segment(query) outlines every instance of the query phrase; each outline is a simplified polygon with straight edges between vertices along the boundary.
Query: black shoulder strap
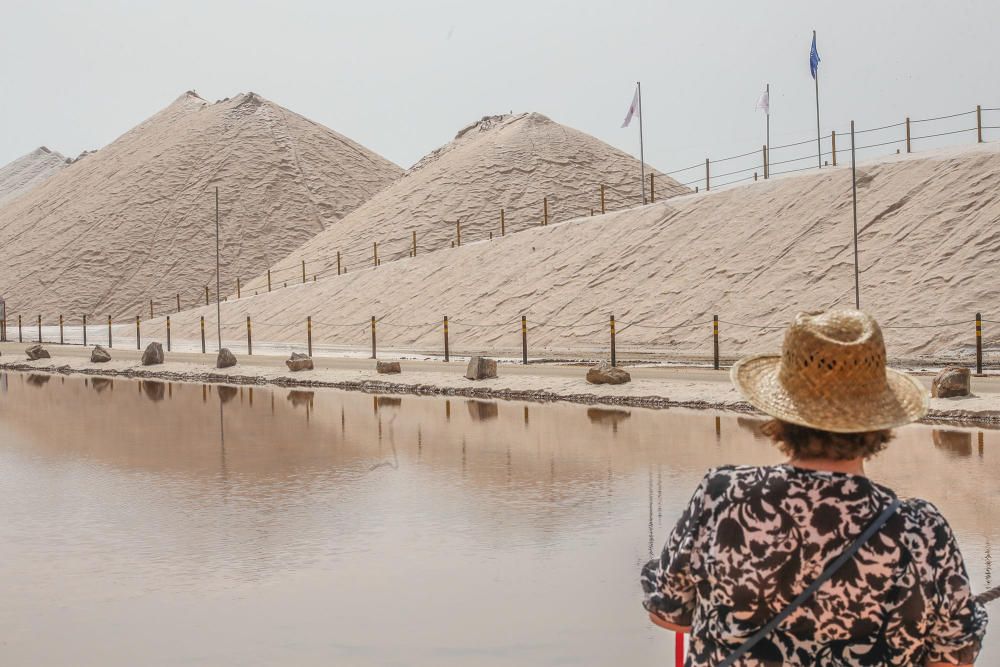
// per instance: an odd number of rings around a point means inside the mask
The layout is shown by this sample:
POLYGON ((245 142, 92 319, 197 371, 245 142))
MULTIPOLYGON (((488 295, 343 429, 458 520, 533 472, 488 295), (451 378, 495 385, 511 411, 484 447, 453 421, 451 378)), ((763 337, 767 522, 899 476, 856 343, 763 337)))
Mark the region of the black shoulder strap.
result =
POLYGON ((809 598, 849 560, 853 557, 866 542, 881 529, 881 528, 897 510, 901 503, 899 499, 894 499, 890 504, 841 555, 822 572, 810 585, 778 614, 723 661, 717 667, 730 667, 737 660, 744 655, 755 645, 781 624, 789 615, 809 598))

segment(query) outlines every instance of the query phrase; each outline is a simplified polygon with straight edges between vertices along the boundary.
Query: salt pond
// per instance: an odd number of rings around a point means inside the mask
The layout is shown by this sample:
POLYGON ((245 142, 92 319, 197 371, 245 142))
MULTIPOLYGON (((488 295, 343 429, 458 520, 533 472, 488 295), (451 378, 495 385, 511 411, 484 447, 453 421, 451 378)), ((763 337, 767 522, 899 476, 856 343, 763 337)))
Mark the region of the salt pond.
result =
MULTIPOLYGON (((0 586, 0 665, 655 665, 670 664, 673 637, 649 624, 639 604, 638 569, 659 547, 704 470, 723 463, 771 463, 781 457, 755 430, 755 419, 710 413, 392 396, 8 373, 0 376, 0 586)), ((903 429, 889 450, 870 466, 871 476, 904 494, 921 495, 938 505, 956 528, 977 591, 996 584, 990 554, 1000 532, 1000 432, 916 426, 903 429)), ((993 629, 981 665, 1000 661, 1000 633, 993 629)))

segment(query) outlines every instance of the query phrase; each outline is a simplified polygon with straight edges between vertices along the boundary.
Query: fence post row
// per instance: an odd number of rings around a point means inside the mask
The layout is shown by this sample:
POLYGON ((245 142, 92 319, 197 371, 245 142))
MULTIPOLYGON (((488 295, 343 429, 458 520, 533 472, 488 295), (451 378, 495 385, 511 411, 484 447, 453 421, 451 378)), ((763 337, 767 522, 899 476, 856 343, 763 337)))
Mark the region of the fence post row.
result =
POLYGON ((450 362, 449 342, 449 338, 448 317, 444 315, 443 321, 444 343, 444 352, 445 362, 450 362))
POLYGON ((616 367, 616 352, 615 329, 615 318, 613 314, 610 315, 610 341, 611 363, 612 367, 616 367))
POLYGON ((376 320, 375 316, 371 316, 371 328, 372 350, 372 359, 376 359, 376 320))
POLYGON ((140 321, 140 316, 137 314, 135 319, 136 325, 137 349, 141 349, 140 321))
POLYGON ((312 327, 311 316, 307 316, 307 350, 308 356, 312 357, 312 327))
POLYGON ((982 322, 981 313, 976 312, 976 374, 981 376, 983 372, 982 367, 982 322))
POLYGON ((251 318, 249 315, 246 317, 247 337, 247 352, 248 356, 252 355, 252 337, 251 318))
POLYGON ((522 353, 522 361, 523 365, 528 365, 527 350, 527 329, 526 316, 522 315, 521 320, 522 353))
POLYGON ((171 330, 170 317, 168 314, 166 317, 166 334, 167 352, 171 351, 171 330))
POLYGON ((202 354, 205 354, 206 350, 205 331, 205 321, 204 316, 200 316, 200 326, 201 346, 202 354))
POLYGON ((719 321, 717 315, 713 315, 713 366, 714 370, 720 370, 719 349, 719 321))

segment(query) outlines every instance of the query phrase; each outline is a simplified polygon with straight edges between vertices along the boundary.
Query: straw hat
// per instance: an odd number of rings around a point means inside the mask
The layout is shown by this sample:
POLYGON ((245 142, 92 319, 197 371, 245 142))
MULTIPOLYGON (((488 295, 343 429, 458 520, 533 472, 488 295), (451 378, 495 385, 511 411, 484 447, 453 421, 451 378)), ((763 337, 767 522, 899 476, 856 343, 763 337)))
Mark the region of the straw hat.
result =
POLYGON ((928 412, 928 394, 917 381, 905 374, 886 368, 886 355, 882 333, 877 323, 871 316, 857 310, 835 310, 826 312, 799 313, 786 332, 781 355, 756 355, 741 360, 731 369, 731 379, 738 390, 756 408, 783 421, 832 432, 851 433, 893 428, 918 420, 928 412))

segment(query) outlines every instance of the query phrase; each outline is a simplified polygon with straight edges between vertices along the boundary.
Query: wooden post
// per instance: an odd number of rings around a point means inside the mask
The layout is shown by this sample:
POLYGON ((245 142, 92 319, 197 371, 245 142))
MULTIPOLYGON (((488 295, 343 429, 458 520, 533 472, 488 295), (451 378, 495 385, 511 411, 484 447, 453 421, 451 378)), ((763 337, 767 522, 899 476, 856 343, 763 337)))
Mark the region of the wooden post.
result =
POLYGON ((140 317, 138 314, 135 319, 136 323, 137 349, 141 349, 141 342, 140 321, 140 317))
POLYGON ((376 320, 375 316, 371 316, 371 331, 372 353, 372 359, 377 359, 376 350, 376 320))
POLYGON ((444 340, 444 350, 445 362, 450 361, 449 344, 449 340, 448 317, 444 316, 443 320, 444 340))
POLYGON ((753 177, 755 182, 758 180, 758 172, 756 171, 754 171, 753 177))
POLYGON ((108 333, 108 347, 111 348, 113 347, 112 332, 112 317, 109 315, 107 319, 108 333))
POLYGON ((456 221, 456 246, 461 248, 461 230, 460 221, 456 221))
POLYGON ((612 367, 616 367, 616 351, 615 328, 615 318, 613 314, 610 317, 610 339, 611 359, 611 363, 612 367))
POLYGON ((836 167, 837 165, 836 140, 836 134, 835 130, 831 130, 832 162, 833 166, 836 167))
POLYGON ((240 278, 238 277, 236 278, 237 298, 241 298, 241 287, 240 278))
POLYGON ((373 243, 373 266, 378 266, 378 258, 377 245, 377 241, 373 243))
POLYGON ((767 150, 767 146, 765 143, 762 147, 762 154, 763 174, 764 180, 768 178, 767 150))
POLYGON ((153 301, 151 298, 149 302, 150 319, 153 319, 154 315, 153 301))
POLYGON ((83 344, 85 348, 87 345, 87 316, 85 313, 83 316, 83 344))
MULTIPOLYGON (((22 316, 18 314, 18 341, 19 343, 23 342, 22 329, 22 316)), ((110 339, 110 316, 109 318, 109 341, 110 339)))
POLYGON ((543 226, 548 225, 548 212, 547 197, 543 197, 543 226))
POLYGON ((272 287, 271 276, 271 271, 269 268, 267 271, 267 286, 268 292, 271 292, 272 287))
POLYGON ((204 316, 200 316, 200 327, 201 345, 201 349, 203 355, 206 351, 205 328, 205 321, 204 316))
POLYGON ((63 320, 63 316, 61 313, 59 316, 59 325, 60 345, 64 345, 64 339, 63 320))
POLYGON ((416 258, 417 252, 417 237, 416 232, 414 229, 412 232, 412 256, 416 258))
POLYGON ((982 322, 981 313, 976 313, 976 374, 979 375, 983 374, 982 367, 982 322))
POLYGON ((976 109, 977 129, 977 143, 983 143, 982 132, 982 122, 981 105, 977 105, 976 109))
POLYGON ((654 178, 654 174, 652 171, 649 176, 650 180, 650 203, 656 202, 655 201, 654 178))
POLYGON ((708 158, 706 158, 705 163, 705 171, 706 191, 710 191, 710 162, 708 158))
POLYGON ((719 321, 717 315, 713 315, 713 347, 714 351, 713 358, 713 367, 716 371, 720 369, 719 351, 719 327, 718 325, 719 321))
POLYGON ((505 236, 505 212, 503 208, 501 208, 500 215, 501 232, 501 236, 505 236))
POLYGON ((247 354, 252 356, 252 334, 251 317, 248 315, 246 318, 247 342, 247 354))
POLYGON ((204 287, 205 301, 205 305, 209 305, 209 289, 207 285, 204 287))
POLYGON ((306 283, 306 278, 305 261, 301 259, 301 269, 302 283, 306 283))
POLYGON ((521 320, 522 348, 522 362, 525 366, 528 364, 527 349, 527 329, 526 316, 522 316, 521 320))
POLYGON ((42 341, 42 316, 38 314, 37 318, 37 322, 38 342, 41 343, 42 341))
POLYGON ((166 317, 166 334, 167 352, 171 351, 171 334, 170 317, 168 314, 166 317))
POLYGON ((905 136, 906 152, 911 154, 911 139, 910 118, 906 116, 905 123, 905 136))
POLYGON ((605 186, 602 184, 600 187, 600 196, 601 212, 603 215, 606 211, 605 202, 605 186))
POLYGON ((307 353, 311 358, 313 353, 312 346, 312 327, 311 316, 307 316, 307 353))

